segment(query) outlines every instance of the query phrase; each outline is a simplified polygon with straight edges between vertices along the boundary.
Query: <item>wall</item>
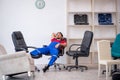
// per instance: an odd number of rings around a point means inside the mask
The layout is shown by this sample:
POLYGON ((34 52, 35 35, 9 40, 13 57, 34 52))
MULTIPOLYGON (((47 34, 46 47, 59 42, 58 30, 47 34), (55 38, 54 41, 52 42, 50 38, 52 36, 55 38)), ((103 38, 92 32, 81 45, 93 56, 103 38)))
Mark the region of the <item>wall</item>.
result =
POLYGON ((120 0, 118 0, 117 4, 118 6, 118 33, 120 33, 120 4, 119 6, 120 0))
MULTIPOLYGON (((44 0, 46 3, 46 5, 44 9, 37 9, 35 6, 35 1, 37 0, 0 0, 0 44, 4 45, 7 51, 7 52, 11 53, 14 52, 14 46, 12 41, 11 34, 14 31, 22 31, 22 32, 24 35, 25 40, 28 46, 29 45, 34 45, 32 46, 40 47, 44 44, 49 44, 50 40, 51 33, 54 32, 60 31, 64 34, 66 35, 65 32, 66 31, 65 26, 65 7, 65 0, 44 0)), ((36 63, 47 63, 48 61, 47 57, 43 57, 42 59, 36 60, 36 63)), ((63 63, 65 59, 63 56, 63 60, 62 58, 61 60, 63 63)))

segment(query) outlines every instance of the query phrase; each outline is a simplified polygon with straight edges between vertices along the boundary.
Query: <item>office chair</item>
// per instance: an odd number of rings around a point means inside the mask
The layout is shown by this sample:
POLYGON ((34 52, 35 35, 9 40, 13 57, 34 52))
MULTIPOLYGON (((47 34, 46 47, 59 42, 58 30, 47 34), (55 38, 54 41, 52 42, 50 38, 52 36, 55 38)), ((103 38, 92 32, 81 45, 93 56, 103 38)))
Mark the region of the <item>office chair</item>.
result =
POLYGON ((65 68, 69 71, 71 71, 72 68, 76 68, 76 69, 80 68, 83 73, 84 67, 87 71, 88 67, 86 66, 84 66, 78 65, 78 58, 81 57, 88 57, 89 55, 90 47, 92 42, 93 36, 93 32, 89 31, 85 31, 83 39, 81 44, 74 44, 70 45, 69 50, 65 53, 69 56, 74 58, 72 59, 75 59, 75 65, 68 66, 65 68), (74 50, 71 48, 74 47, 76 46, 78 47, 74 50))
MULTIPOLYGON (((31 48, 36 49, 36 47, 31 46, 27 46, 23 36, 21 32, 22 31, 14 31, 12 34, 12 38, 14 46, 15 46, 15 50, 16 52, 21 51, 26 51, 28 54, 29 50, 27 49, 31 48)), ((41 57, 42 57, 42 55, 38 55, 36 56, 31 56, 32 58, 37 59, 41 57)), ((39 71, 40 71, 37 67, 36 66, 36 70, 39 71)))
MULTIPOLYGON (((57 67, 60 71, 61 69, 60 65, 61 67, 62 65, 64 69, 65 67, 65 65, 64 64, 56 63, 55 61, 54 66, 55 70, 57 67)), ((64 48, 62 49, 61 49, 58 55, 58 59, 59 57, 64 55, 64 50, 66 48, 64 48)), ((45 55, 47 56, 51 56, 49 52, 48 54, 45 55)), ((47 45, 43 45, 43 47, 47 47, 47 45)), ((66 40, 68 39, 64 38, 65 41, 68 41, 66 40)))

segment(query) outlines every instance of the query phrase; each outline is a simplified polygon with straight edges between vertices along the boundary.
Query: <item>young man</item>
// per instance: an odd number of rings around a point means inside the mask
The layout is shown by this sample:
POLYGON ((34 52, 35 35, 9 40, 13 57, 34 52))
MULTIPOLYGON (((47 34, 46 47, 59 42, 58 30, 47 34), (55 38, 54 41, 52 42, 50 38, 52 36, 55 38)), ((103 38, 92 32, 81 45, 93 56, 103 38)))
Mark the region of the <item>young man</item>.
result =
POLYGON ((43 68, 43 72, 47 72, 45 71, 48 70, 50 66, 52 66, 56 60, 58 56, 59 51, 65 47, 67 46, 67 42, 66 39, 63 38, 63 34, 60 32, 56 33, 58 34, 52 33, 52 36, 51 43, 46 47, 39 48, 29 53, 33 56, 44 54, 46 55, 49 54, 51 55, 51 58, 48 64, 48 65, 43 68))

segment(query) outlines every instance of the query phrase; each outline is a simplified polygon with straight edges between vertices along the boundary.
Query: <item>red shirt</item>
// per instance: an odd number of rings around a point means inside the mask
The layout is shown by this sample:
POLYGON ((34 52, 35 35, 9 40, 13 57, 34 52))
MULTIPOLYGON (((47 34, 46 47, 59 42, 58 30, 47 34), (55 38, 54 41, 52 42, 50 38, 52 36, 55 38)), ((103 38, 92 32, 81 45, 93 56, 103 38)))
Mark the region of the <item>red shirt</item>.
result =
POLYGON ((57 42, 62 43, 66 43, 66 39, 64 38, 60 40, 55 38, 51 39, 51 42, 57 42))
MULTIPOLYGON (((65 43, 67 42, 66 38, 60 39, 53 38, 52 40, 51 38, 51 42, 54 42, 65 43)), ((60 49, 63 49, 65 47, 61 46, 60 45, 60 49)))

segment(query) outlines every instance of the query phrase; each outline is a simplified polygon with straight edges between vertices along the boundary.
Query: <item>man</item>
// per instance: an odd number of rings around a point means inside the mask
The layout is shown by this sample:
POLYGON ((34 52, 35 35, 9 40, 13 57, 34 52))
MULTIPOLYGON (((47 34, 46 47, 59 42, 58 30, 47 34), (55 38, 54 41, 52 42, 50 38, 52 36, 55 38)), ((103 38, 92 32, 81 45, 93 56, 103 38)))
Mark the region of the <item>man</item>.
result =
POLYGON ((59 51, 65 47, 67 46, 67 42, 66 39, 63 38, 63 34, 61 32, 57 32, 57 34, 53 33, 52 32, 52 36, 51 43, 46 47, 39 48, 29 53, 33 56, 44 54, 46 55, 49 54, 51 55, 51 58, 48 64, 48 65, 43 68, 43 72, 47 72, 45 71, 48 70, 50 66, 52 66, 56 60, 58 56, 59 51))

